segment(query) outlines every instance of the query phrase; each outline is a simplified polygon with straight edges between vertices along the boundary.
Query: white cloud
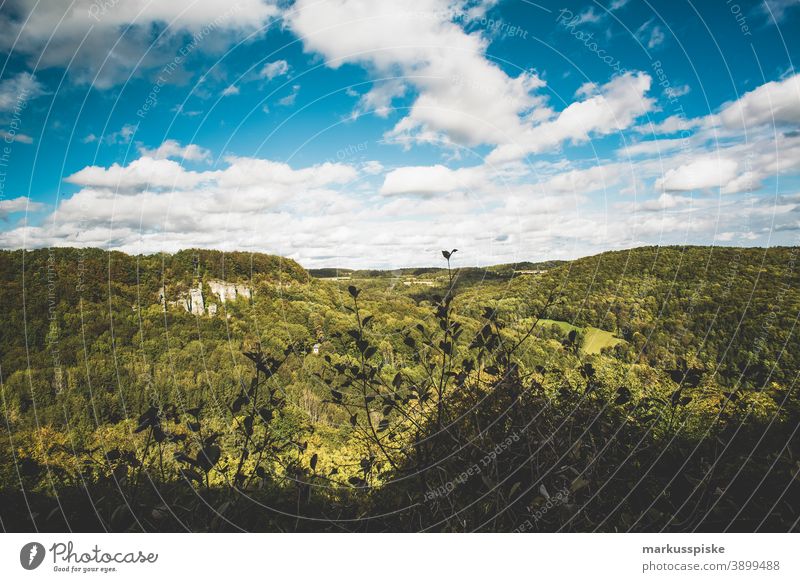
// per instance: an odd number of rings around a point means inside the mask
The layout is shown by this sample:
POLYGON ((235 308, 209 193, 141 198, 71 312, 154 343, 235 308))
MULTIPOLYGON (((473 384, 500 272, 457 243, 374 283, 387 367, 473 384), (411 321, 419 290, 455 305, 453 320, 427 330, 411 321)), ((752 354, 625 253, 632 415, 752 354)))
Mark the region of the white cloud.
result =
POLYGON ((0 200, 0 220, 6 220, 9 214, 19 212, 28 212, 37 211, 43 208, 43 204, 31 200, 27 197, 19 197, 11 199, 0 200))
POLYGON ((15 76, 0 80, 0 112, 10 112, 16 109, 23 109, 27 107, 28 101, 36 98, 44 94, 44 87, 32 74, 26 73, 20 73, 15 76))
POLYGON ((361 96, 355 111, 353 113, 353 117, 357 117, 363 114, 370 113, 374 113, 380 117, 387 117, 391 111, 392 102, 397 98, 403 96, 407 90, 407 85, 402 79, 390 79, 376 82, 370 91, 361 96))
POLYGON ((210 53, 220 53, 243 36, 261 29, 280 13, 274 2, 267 0, 238 0, 228 6, 221 6, 217 0, 172 0, 168 2, 156 2, 149 0, 126 0, 122 2, 103 2, 95 0, 75 0, 68 3, 31 0, 15 0, 4 3, 0 18, 0 49, 25 56, 39 68, 69 65, 69 73, 76 82, 91 83, 97 88, 107 88, 125 80, 132 75, 141 75, 146 71, 161 67, 172 59, 186 42, 185 34, 193 35, 198 39, 197 48, 210 53), (153 42, 162 31, 157 43, 153 42))
POLYGON ((156 159, 177 158, 188 161, 210 161, 211 155, 210 151, 195 144, 190 144, 186 146, 182 146, 177 140, 170 139, 165 141, 157 148, 153 150, 148 149, 140 144, 137 149, 142 157, 148 157, 156 159))
MULTIPOLYGON (((343 164, 325 163, 294 171, 288 164, 262 159, 230 156, 225 158, 226 168, 219 170, 193 171, 185 169, 181 164, 172 160, 144 155, 125 166, 115 163, 108 167, 88 166, 64 179, 69 183, 98 190, 106 190, 124 194, 148 191, 190 190, 200 188, 210 188, 229 189, 233 195, 235 189, 262 187, 273 192, 274 188, 307 187, 318 188, 331 184, 345 183, 355 178, 358 172, 351 167, 343 164)), ((184 147, 167 143, 154 151, 143 150, 145 154, 177 156, 188 151, 195 159, 208 159, 207 150, 192 145, 184 147)))
POLYGON ((454 3, 444 0, 410 0, 401 4, 392 0, 319 2, 315 0, 299 0, 287 18, 289 25, 302 40, 307 51, 321 53, 329 67, 337 68, 346 63, 362 64, 377 78, 397 78, 392 84, 378 83, 362 102, 360 110, 374 109, 385 115, 392 99, 401 93, 401 81, 416 88, 417 97, 409 112, 385 137, 401 143, 437 140, 467 145, 504 143, 524 130, 523 116, 543 101, 530 93, 545 84, 535 75, 526 71, 512 78, 484 56, 489 41, 479 33, 466 34, 449 16, 464 3, 454 3))
POLYGON ((745 94, 735 102, 723 108, 719 116, 724 125, 732 128, 746 130, 759 125, 788 124, 800 124, 800 73, 779 81, 769 82, 745 94))
POLYGON ((16 132, 9 132, 5 130, 0 129, 0 138, 7 143, 17 142, 27 144, 33 144, 33 138, 27 134, 16 132))
POLYGON ((226 96, 237 95, 240 93, 240 89, 237 87, 233 85, 229 85, 229 86, 225 88, 222 92, 222 96, 226 96))
POLYGON ((372 175, 379 174, 383 172, 384 168, 383 164, 376 160, 370 160, 365 162, 362 166, 362 171, 367 174, 372 175))
POLYGON ((106 143, 113 144, 126 144, 130 143, 138 128, 138 126, 130 124, 126 124, 119 130, 105 136, 106 143))
POLYGON ((289 70, 289 66, 286 60, 276 60, 268 63, 261 69, 260 76, 270 80, 286 74, 289 70))
POLYGON ((528 128, 515 143, 500 146, 488 156, 489 161, 496 163, 517 159, 528 154, 541 152, 557 146, 566 141, 577 143, 588 141, 592 135, 602 136, 622 131, 630 127, 636 119, 652 110, 655 100, 646 96, 651 84, 651 77, 644 73, 627 73, 612 79, 604 85, 598 88, 598 93, 582 101, 572 103, 557 115, 555 119, 528 128))
POLYGON ((686 95, 690 93, 691 89, 689 85, 685 84, 683 85, 679 85, 672 87, 670 87, 665 91, 669 99, 675 99, 686 95))
POLYGON ((663 178, 658 179, 655 184, 655 188, 666 191, 688 191, 715 188, 724 188, 737 178, 739 165, 735 160, 719 157, 710 157, 698 160, 667 171, 663 178))
POLYGON ((560 173, 542 182, 542 188, 545 192, 568 193, 582 194, 599 190, 604 190, 620 184, 630 170, 625 164, 610 163, 612 164, 598 165, 584 169, 575 169, 560 173))
POLYGON ((282 106, 290 106, 294 104, 300 89, 300 84, 296 84, 292 86, 291 93, 278 100, 278 104, 282 106))
POLYGON ((652 28, 650 32, 650 36, 647 43, 648 48, 652 49, 664 43, 665 37, 664 33, 660 26, 657 25, 652 28))
POLYGON ((676 115, 668 117, 659 123, 655 123, 651 121, 645 124, 635 127, 634 130, 640 133, 651 133, 654 135, 668 135, 683 132, 688 132, 701 126, 704 122, 700 119, 690 119, 676 115))
POLYGON ((655 155, 660 156, 676 151, 687 146, 687 142, 684 139, 678 138, 672 139, 657 139, 631 143, 620 148, 616 152, 618 156, 628 157, 651 156, 655 155))
POLYGON ((410 195, 431 196, 460 191, 469 191, 480 186, 485 186, 487 182, 481 167, 475 168, 466 168, 454 170, 442 165, 428 166, 404 167, 388 172, 379 193, 385 196, 404 195, 410 195))

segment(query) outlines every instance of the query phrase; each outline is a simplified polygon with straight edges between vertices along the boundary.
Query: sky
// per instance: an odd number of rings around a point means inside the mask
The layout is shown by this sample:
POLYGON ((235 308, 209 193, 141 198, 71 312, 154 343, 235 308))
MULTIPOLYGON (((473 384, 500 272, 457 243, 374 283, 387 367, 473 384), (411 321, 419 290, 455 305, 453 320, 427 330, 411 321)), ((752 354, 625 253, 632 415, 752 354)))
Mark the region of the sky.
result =
POLYGON ((486 265, 525 260, 565 259, 645 245, 701 244, 753 246, 797 245, 800 240, 800 81, 793 64, 800 54, 800 0, 562 0, 556 1, 498 0, 74 0, 70 2, 0 1, 0 248, 98 247, 138 254, 202 248, 267 252, 294 258, 307 267, 391 268, 437 264, 441 249, 458 248, 461 265, 486 265))

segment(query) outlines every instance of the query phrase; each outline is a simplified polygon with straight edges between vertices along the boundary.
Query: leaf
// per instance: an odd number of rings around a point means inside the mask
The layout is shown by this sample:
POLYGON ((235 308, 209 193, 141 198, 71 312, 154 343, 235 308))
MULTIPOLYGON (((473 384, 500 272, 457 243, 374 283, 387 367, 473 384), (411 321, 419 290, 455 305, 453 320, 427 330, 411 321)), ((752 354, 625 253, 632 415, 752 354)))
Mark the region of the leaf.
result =
POLYGON ((357 423, 357 415, 352 415, 349 420, 350 420, 350 424, 355 427, 357 423))
POLYGON ((351 286, 348 286, 348 293, 355 299, 357 298, 361 291, 353 285, 349 285, 351 286))
POLYGON ((264 423, 268 423, 272 420, 273 416, 273 412, 269 409, 265 407, 259 408, 259 415, 264 423))
POLYGON ((617 396, 615 400, 614 399, 614 404, 619 405, 623 405, 631 400, 631 394, 630 390, 626 387, 620 387, 617 391, 617 396))
POLYGON ((316 468, 318 460, 318 454, 316 453, 312 455, 309 465, 313 472, 317 469, 316 468))
POLYGON ((146 421, 140 423, 134 431, 135 433, 139 433, 143 431, 148 428, 151 424, 152 423, 148 420, 144 420, 146 421))
POLYGON ((383 419, 379 422, 377 432, 382 432, 388 429, 389 425, 389 421, 387 419, 383 419))
POLYGON ((245 395, 241 393, 234 401, 231 407, 233 413, 235 414, 239 412, 244 404, 246 404, 249 402, 249 398, 245 395))
POLYGON ((190 469, 182 469, 181 472, 185 478, 202 484, 203 479, 201 475, 195 471, 190 469))
POLYGON ((216 464, 219 460, 221 453, 221 451, 219 447, 215 445, 211 445, 204 448, 199 452, 197 460, 198 464, 205 472, 209 472, 216 464))
POLYGON ((164 442, 166 440, 167 436, 159 424, 158 424, 153 427, 152 432, 155 442, 160 443, 164 442))

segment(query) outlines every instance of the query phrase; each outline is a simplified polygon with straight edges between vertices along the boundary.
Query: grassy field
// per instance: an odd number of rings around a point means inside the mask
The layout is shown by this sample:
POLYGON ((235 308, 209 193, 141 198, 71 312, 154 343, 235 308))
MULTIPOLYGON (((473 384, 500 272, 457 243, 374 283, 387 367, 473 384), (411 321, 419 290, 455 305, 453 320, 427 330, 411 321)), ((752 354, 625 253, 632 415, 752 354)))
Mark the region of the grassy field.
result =
POLYGON ((541 319, 538 325, 543 326, 557 326, 565 336, 572 330, 583 334, 583 340, 580 348, 582 353, 589 354, 599 354, 603 348, 612 347, 625 341, 614 336, 611 332, 593 327, 587 327, 583 328, 575 326, 567 322, 548 319, 541 319))
POLYGON ((594 327, 587 327, 584 331, 584 340, 580 350, 587 354, 599 354, 602 349, 608 347, 612 347, 625 341, 617 338, 610 332, 594 327))

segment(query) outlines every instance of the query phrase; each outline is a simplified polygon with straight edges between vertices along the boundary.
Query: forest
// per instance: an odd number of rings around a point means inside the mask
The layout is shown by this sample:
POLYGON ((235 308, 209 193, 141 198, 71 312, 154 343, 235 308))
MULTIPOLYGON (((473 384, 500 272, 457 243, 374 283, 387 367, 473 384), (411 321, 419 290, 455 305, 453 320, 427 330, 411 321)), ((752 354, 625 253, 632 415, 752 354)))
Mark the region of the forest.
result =
POLYGON ((0 525, 6 531, 523 532, 798 531, 800 515, 800 406, 796 389, 800 357, 797 327, 800 304, 799 247, 754 248, 675 246, 614 251, 575 260, 465 268, 455 248, 431 254, 426 267, 392 270, 306 269, 289 259, 259 253, 200 250, 134 256, 114 251, 70 248, 0 251, 0 385, 2 389, 0 468, 0 525))

